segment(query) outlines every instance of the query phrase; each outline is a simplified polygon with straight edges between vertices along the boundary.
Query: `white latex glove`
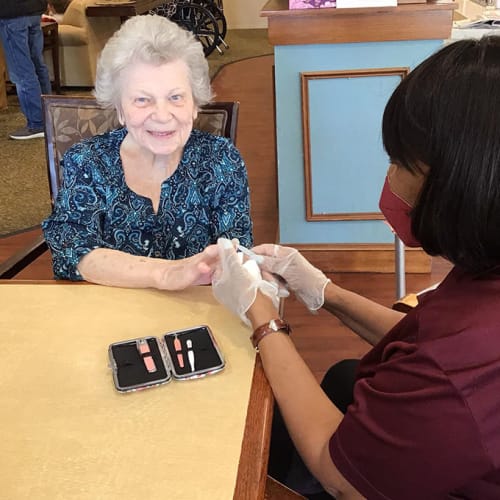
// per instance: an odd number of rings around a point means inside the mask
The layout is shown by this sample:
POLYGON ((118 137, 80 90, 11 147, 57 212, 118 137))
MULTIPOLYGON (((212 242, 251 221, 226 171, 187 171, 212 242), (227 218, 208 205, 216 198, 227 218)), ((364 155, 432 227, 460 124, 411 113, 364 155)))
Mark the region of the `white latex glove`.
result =
POLYGON ((324 293, 326 286, 331 280, 327 278, 323 272, 316 268, 311 264, 295 249, 273 244, 263 244, 252 248, 252 251, 259 255, 263 256, 263 260, 260 265, 262 270, 275 274, 282 278, 285 282, 288 288, 293 291, 298 298, 307 306, 310 311, 316 311, 322 307, 324 303, 324 293))
POLYGON ((218 242, 219 256, 219 262, 212 278, 212 288, 215 298, 222 304, 241 318, 244 323, 250 326, 246 313, 255 300, 258 290, 271 298, 277 310, 279 302, 278 293, 278 287, 263 279, 258 264, 253 260, 248 260, 243 263, 243 255, 237 253, 232 242, 224 238, 219 238, 218 242))

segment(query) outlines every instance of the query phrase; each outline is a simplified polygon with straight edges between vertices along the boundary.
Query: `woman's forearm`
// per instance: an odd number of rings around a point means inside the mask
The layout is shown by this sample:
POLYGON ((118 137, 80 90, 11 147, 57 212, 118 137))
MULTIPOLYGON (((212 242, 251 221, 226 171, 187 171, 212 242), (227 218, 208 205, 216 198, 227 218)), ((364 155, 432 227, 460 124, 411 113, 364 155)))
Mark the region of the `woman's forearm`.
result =
POLYGON ((85 280, 91 282, 105 285, 135 288, 158 288, 157 283, 157 277, 161 270, 168 265, 168 261, 154 258, 133 255, 117 250, 111 249, 99 248, 91 251, 82 258, 77 266, 80 273, 85 280))
MULTIPOLYGON (((290 434, 298 451, 310 470, 329 492, 340 494, 337 498, 343 498, 342 494, 358 496, 355 491, 335 467, 328 451, 329 440, 342 420, 343 415, 328 398, 318 384, 314 376, 298 353, 289 337, 282 333, 266 335, 259 343, 260 354, 264 369, 290 434)), ((277 312, 268 299, 259 294, 247 314, 254 329, 277 317, 277 312)))
POLYGON ((355 293, 344 289, 330 282, 325 289, 325 297, 324 308, 339 318, 345 324, 360 336, 372 345, 374 345, 397 323, 404 317, 404 313, 396 311, 370 300, 355 293))
POLYGON ((216 253, 212 247, 208 247, 205 251, 192 257, 175 261, 128 254, 119 250, 100 248, 92 250, 81 259, 78 265, 78 270, 86 281, 104 285, 134 288, 153 288, 169 290, 179 290, 191 285, 210 283, 211 265, 215 261, 216 253))

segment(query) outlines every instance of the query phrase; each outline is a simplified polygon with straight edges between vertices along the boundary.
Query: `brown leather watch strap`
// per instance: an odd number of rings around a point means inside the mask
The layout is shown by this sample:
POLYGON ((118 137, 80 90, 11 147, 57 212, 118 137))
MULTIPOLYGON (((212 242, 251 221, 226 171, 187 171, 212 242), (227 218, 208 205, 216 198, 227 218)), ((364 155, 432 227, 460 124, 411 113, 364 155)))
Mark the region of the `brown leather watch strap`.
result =
POLYGON ((266 336, 272 333, 279 332, 290 334, 291 329, 288 323, 283 320, 278 318, 270 321, 270 322, 260 326, 255 330, 250 338, 255 349, 258 351, 258 345, 261 340, 266 336))

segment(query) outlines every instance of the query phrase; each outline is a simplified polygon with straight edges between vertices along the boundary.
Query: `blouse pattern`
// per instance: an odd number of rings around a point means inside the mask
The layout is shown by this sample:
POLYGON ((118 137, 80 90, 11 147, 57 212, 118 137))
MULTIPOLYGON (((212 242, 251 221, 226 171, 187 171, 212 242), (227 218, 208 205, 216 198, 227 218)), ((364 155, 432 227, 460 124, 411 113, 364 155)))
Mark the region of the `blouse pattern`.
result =
POLYGON ((228 139, 197 130, 193 130, 185 146, 181 161, 176 170, 162 185, 158 212, 154 212, 151 200, 132 191, 126 183, 120 155, 120 147, 127 133, 126 129, 121 128, 82 141, 68 149, 62 160, 63 179, 52 214, 42 223, 45 238, 52 253, 54 275, 58 279, 83 280, 77 268, 80 259, 94 248, 116 249, 130 254, 172 260, 185 258, 197 254, 220 237, 239 239, 242 245, 251 247, 253 242, 248 181, 244 162, 238 150, 228 139))

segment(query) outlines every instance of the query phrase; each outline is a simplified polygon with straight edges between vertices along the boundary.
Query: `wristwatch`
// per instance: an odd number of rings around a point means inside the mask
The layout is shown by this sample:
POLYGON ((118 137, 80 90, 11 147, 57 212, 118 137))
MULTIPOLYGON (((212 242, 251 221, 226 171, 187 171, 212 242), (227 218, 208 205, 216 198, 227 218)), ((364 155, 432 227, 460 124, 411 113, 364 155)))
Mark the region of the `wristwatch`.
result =
POLYGON ((285 333, 289 335, 291 331, 290 325, 283 320, 278 318, 279 319, 274 319, 265 324, 258 327, 253 333, 250 339, 254 348, 258 351, 258 345, 261 340, 266 336, 272 333, 279 332, 285 333))

